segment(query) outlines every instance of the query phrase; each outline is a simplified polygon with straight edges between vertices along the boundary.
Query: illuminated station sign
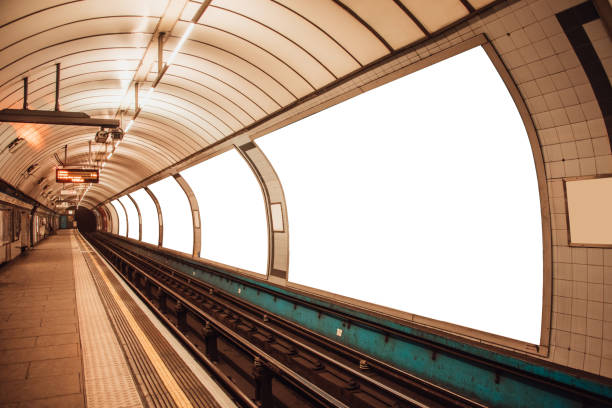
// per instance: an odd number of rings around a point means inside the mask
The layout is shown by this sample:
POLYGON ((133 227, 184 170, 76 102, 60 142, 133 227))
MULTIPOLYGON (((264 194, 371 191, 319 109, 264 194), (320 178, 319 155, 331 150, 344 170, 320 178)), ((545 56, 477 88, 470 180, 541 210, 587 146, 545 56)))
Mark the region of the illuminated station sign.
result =
POLYGON ((99 169, 61 169, 57 168, 56 171, 56 182, 61 183, 99 183, 99 169))

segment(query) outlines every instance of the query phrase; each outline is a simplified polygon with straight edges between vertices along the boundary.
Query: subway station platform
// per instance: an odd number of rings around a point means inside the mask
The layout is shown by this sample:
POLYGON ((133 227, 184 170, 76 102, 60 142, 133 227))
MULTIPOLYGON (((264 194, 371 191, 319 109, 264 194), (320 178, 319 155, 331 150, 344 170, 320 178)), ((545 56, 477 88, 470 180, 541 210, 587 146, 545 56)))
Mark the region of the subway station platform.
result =
POLYGON ((121 279, 75 230, 61 230, 30 251, 0 269, 0 407, 233 407, 234 403, 130 290, 121 279))

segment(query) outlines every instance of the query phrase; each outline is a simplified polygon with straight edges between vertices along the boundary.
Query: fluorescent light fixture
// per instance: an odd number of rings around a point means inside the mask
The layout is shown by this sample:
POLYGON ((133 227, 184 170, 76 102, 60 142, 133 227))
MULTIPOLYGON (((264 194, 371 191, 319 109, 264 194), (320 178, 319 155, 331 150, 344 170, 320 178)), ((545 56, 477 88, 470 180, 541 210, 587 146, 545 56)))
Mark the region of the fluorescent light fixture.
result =
POLYGON ((128 132, 131 127, 134 123, 134 120, 130 120, 130 121, 127 126, 125 130, 126 134, 128 132))
POLYGON ((25 141, 25 139, 21 137, 17 137, 8 145, 8 149, 10 153, 14 153, 25 141))
POLYGON ((168 66, 172 64, 178 53, 187 39, 191 33, 195 25, 195 23, 191 22, 193 23, 190 23, 187 29, 181 38, 179 42, 173 51, 166 63, 168 66))
POLYGON ((110 159, 112 157, 113 153, 114 152, 112 152, 108 154, 107 159, 110 159))

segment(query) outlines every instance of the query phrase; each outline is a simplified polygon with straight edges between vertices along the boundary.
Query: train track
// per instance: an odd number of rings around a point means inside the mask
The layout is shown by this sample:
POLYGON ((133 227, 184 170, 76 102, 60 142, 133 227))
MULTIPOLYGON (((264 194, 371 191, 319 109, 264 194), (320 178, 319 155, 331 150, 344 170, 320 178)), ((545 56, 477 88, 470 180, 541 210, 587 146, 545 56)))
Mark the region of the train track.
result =
POLYGON ((95 234, 87 238, 109 262, 113 264, 125 279, 173 330, 212 372, 241 406, 285 407, 296 406, 365 408, 370 407, 483 407, 483 405, 420 379, 311 331, 245 301, 239 297, 217 289, 180 271, 130 250, 114 240, 102 240, 95 234))

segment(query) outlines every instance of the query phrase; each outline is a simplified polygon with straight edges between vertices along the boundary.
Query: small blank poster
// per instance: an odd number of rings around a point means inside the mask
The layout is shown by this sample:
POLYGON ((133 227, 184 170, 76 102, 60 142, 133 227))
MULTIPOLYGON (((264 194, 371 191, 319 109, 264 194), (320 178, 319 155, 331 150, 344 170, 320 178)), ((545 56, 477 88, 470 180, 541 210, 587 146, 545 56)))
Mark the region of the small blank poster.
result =
POLYGON ((566 181, 566 189, 570 236, 570 243, 574 245, 595 246, 612 246, 612 177, 566 181))

